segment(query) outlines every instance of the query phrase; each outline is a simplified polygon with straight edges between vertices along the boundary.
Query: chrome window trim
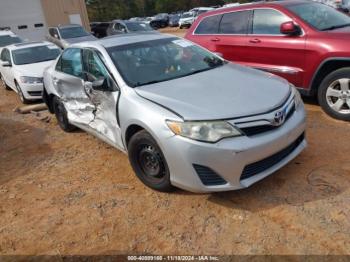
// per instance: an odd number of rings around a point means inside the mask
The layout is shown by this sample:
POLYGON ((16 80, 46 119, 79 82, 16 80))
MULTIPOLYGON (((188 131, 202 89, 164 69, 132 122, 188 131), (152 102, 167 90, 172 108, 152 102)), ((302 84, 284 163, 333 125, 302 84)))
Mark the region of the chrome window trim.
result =
MULTIPOLYGON (((196 26, 197 27, 193 30, 192 35, 205 36, 211 36, 215 35, 226 36, 273 36, 271 37, 278 36, 287 36, 283 34, 255 34, 251 33, 250 35, 249 31, 247 34, 222 34, 218 32, 219 33, 213 34, 199 34, 195 33, 198 27, 203 21, 205 19, 209 17, 218 16, 222 16, 226 14, 239 12, 248 11, 253 11, 253 16, 254 14, 254 10, 273 10, 278 12, 287 17, 292 21, 295 22, 291 17, 279 10, 271 7, 259 7, 255 8, 252 8, 234 11, 229 11, 221 13, 206 16, 201 19, 196 26)), ((300 28, 302 32, 303 33, 297 37, 301 37, 305 36, 305 32, 303 28, 298 24, 297 24, 300 28)), ((221 24, 221 19, 220 22, 221 24)), ((220 29, 220 24, 219 27, 220 29)))

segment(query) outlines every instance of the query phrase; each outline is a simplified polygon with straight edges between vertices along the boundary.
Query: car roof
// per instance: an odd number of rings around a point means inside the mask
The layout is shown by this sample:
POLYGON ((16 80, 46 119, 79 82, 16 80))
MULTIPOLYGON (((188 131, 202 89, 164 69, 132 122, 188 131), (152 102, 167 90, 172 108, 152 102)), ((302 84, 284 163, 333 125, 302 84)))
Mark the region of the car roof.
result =
POLYGON ((166 39, 175 38, 177 37, 173 35, 163 34, 155 32, 142 32, 138 33, 133 33, 117 35, 107 37, 93 41, 91 41, 79 43, 72 45, 72 47, 78 47, 82 48, 87 47, 94 47, 101 46, 101 45, 106 48, 125 45, 130 44, 143 42, 148 41, 166 39))
MULTIPOLYGON (((81 27, 83 27, 81 25, 77 24, 68 24, 66 25, 59 25, 55 28, 57 28, 61 29, 66 28, 81 27)), ((52 27, 54 28, 56 27, 52 27)))
POLYGON ((36 42, 28 42, 13 44, 5 47, 11 51, 27 48, 39 46, 44 46, 48 45, 57 47, 58 48, 60 47, 55 46, 53 43, 45 41, 40 41, 36 42))

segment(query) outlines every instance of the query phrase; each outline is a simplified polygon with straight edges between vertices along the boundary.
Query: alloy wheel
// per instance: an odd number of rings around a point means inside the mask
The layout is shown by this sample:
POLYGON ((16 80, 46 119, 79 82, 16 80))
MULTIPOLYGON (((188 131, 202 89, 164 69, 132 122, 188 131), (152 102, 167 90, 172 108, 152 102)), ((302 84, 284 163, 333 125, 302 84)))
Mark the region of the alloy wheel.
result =
POLYGON ((348 78, 343 78, 336 80, 330 84, 332 85, 330 85, 327 89, 326 94, 326 100, 330 108, 336 112, 342 114, 350 114, 350 79, 348 78))

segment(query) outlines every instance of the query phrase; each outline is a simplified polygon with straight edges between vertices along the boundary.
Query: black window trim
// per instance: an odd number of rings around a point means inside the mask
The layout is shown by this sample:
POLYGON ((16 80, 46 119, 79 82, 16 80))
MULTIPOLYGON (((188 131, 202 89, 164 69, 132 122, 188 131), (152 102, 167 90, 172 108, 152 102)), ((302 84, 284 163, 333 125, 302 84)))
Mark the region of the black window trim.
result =
MULTIPOLYGON (((279 10, 275 8, 271 7, 256 7, 258 8, 253 8, 237 10, 233 10, 225 12, 218 13, 206 16, 201 19, 196 26, 197 27, 193 30, 192 35, 197 36, 208 36, 213 35, 234 36, 273 36, 271 37, 278 36, 286 36, 282 34, 253 34, 253 24, 254 12, 255 10, 268 9, 276 11, 289 18, 291 22, 292 21, 295 22, 295 19, 291 18, 290 16, 279 10), (196 33, 196 31, 198 27, 203 21, 205 19, 209 17, 216 16, 221 16, 221 18, 219 24, 219 29, 220 27, 221 21, 224 15, 227 14, 231 13, 242 12, 243 11, 251 11, 250 17, 249 20, 248 33, 246 34, 222 34, 218 32, 219 33, 213 34, 200 34, 196 33)), ((300 28, 302 32, 302 34, 298 37, 302 37, 305 36, 305 32, 303 28, 297 23, 300 28)))

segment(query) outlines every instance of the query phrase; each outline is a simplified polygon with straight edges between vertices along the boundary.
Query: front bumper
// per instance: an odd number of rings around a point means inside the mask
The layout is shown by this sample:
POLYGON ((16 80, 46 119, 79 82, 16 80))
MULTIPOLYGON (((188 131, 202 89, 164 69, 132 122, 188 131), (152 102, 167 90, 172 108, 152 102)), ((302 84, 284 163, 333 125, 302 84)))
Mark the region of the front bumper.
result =
POLYGON ((36 84, 27 84, 21 83, 20 86, 21 89, 25 98, 29 100, 33 100, 42 99, 43 91, 43 85, 42 83, 36 84))
POLYGON ((165 140, 162 148, 168 163, 171 175, 171 181, 173 185, 186 190, 194 192, 213 192, 235 190, 245 188, 263 179, 281 168, 297 156, 308 145, 303 135, 306 127, 304 106, 300 106, 284 125, 275 130, 250 137, 245 136, 221 140, 217 143, 213 144, 199 142, 178 136, 173 136, 165 140), (258 173, 243 180, 242 175, 246 167, 252 164, 271 157, 293 145, 297 140, 298 142, 282 159, 258 173), (225 184, 210 186, 204 185, 193 165, 198 165, 210 168, 212 170, 228 183, 225 184))

